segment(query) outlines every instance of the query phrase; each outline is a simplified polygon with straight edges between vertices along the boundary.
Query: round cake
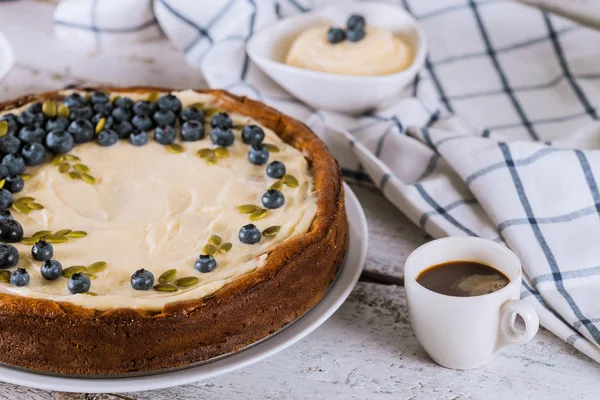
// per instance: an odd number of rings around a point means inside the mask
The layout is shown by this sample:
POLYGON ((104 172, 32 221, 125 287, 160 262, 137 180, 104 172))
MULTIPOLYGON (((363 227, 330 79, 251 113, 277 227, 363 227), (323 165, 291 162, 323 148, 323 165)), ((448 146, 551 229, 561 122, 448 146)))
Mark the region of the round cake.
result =
POLYGON ((275 332, 303 314, 319 301, 333 280, 347 250, 348 232, 340 170, 324 144, 304 125, 258 102, 219 91, 184 90, 136 87, 71 89, 27 96, 0 104, 0 362, 37 371, 75 375, 115 375, 181 367, 239 350, 275 332))

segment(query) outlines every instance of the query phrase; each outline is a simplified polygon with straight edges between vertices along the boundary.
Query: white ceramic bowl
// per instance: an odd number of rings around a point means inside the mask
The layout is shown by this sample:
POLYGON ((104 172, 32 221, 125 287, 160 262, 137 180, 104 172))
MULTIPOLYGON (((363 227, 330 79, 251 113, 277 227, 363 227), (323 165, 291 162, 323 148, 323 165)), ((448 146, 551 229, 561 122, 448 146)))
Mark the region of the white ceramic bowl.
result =
POLYGON ((393 102, 405 86, 413 80, 424 64, 427 47, 424 33, 417 21, 401 7, 390 3, 368 2, 342 2, 326 5, 311 12, 284 19, 255 34, 247 44, 246 50, 253 62, 271 78, 294 96, 315 108, 348 113, 359 113, 393 102), (368 77, 341 75, 315 71, 289 66, 284 63, 285 56, 294 40, 301 32, 316 25, 329 24, 337 26, 344 26, 348 16, 354 13, 362 14, 366 19, 367 23, 390 30, 408 42, 414 52, 414 60, 408 69, 390 75, 368 77))
POLYGON ((12 49, 10 46, 8 41, 4 35, 0 31, 0 82, 8 73, 12 67, 14 63, 14 57, 12 49))

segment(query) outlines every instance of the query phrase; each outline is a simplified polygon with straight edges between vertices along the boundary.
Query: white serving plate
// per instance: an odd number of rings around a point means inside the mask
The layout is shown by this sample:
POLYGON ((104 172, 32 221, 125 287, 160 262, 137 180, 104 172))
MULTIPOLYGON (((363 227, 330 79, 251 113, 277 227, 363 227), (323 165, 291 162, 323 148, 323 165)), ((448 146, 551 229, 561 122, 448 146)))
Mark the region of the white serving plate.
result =
POLYGON ((8 73, 12 67, 14 63, 14 55, 11 47, 6 37, 0 31, 0 83, 8 73))
POLYGON ((258 362, 283 350, 300 340, 324 323, 343 303, 354 287, 361 273, 366 255, 368 240, 368 230, 365 215, 358 200, 349 187, 345 185, 346 208, 350 226, 350 242, 346 259, 336 279, 320 302, 303 316, 282 330, 266 339, 241 351, 196 366, 158 374, 117 378, 77 378, 38 374, 0 364, 0 381, 46 390, 84 393, 129 392, 166 388, 195 382, 215 377, 258 362))
POLYGON ((294 96, 315 108, 348 113, 361 113, 391 103, 415 77, 424 64, 427 48, 424 32, 418 22, 403 8, 394 4, 369 1, 370 2, 338 2, 318 8, 313 11, 284 19, 253 35, 246 47, 246 51, 254 63, 266 74, 294 96), (367 23, 390 30, 408 42, 414 53, 414 60, 409 68, 397 73, 381 76, 351 76, 327 73, 289 66, 284 63, 285 57, 294 39, 302 32, 308 28, 326 23, 338 26, 345 26, 346 20, 353 13, 362 14, 366 19, 367 23))

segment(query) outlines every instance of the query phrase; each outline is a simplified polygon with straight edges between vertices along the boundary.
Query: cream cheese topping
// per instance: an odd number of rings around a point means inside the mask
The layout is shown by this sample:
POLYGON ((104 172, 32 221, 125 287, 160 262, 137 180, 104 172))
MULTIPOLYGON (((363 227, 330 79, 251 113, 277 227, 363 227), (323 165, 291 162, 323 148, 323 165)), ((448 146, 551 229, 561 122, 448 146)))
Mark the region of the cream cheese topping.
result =
MULTIPOLYGON (((179 142, 186 151, 175 155, 151 139, 146 146, 135 147, 123 140, 113 147, 102 147, 94 142, 78 145, 69 153, 78 156, 98 181, 92 185, 80 180, 71 180, 55 166, 48 163, 26 171, 34 176, 26 182, 24 190, 14 195, 15 200, 28 195, 45 207, 25 215, 12 211, 13 217, 22 224, 26 237, 40 230, 56 231, 62 229, 82 230, 89 234, 85 237, 54 245, 54 259, 59 260, 64 268, 104 261, 109 265, 92 282, 90 291, 99 295, 71 294, 67 289, 67 278, 61 277, 54 281, 46 281, 39 273, 40 263, 31 258, 31 246, 15 243, 20 255, 19 267, 26 268, 31 276, 30 283, 22 288, 0 283, 0 292, 65 302, 100 310, 125 307, 159 310, 169 302, 201 298, 212 293, 241 276, 263 266, 270 250, 292 237, 307 232, 317 210, 317 199, 307 161, 299 151, 283 142, 275 133, 263 126, 266 142, 279 146, 280 152, 270 154, 269 162, 279 160, 285 164, 288 174, 294 175, 300 183, 297 188, 283 187, 284 207, 270 211, 266 217, 253 223, 261 230, 274 225, 282 226, 280 232, 272 238, 263 237, 257 245, 242 244, 238 239, 238 229, 250 222, 247 214, 241 214, 236 207, 243 204, 261 205, 261 196, 275 180, 266 176, 265 166, 255 166, 247 160, 248 146, 242 142, 240 130, 234 128, 235 142, 229 149, 229 155, 212 166, 196 155, 196 151, 203 148, 214 148, 206 130, 204 139, 194 142, 179 142), (156 284, 160 275, 170 269, 177 269, 177 278, 192 276, 200 278, 198 283, 171 293, 133 290, 130 283, 131 274, 142 267, 154 274, 156 284), (194 267, 194 262, 211 235, 217 235, 234 246, 228 253, 216 255, 217 268, 210 273, 200 273, 194 267)), ((185 106, 200 102, 210 107, 214 100, 211 96, 190 91, 174 92, 185 106)), ((230 113, 235 125, 258 124, 249 117, 230 113)), ((144 96, 132 93, 119 95, 141 100, 144 96)))
POLYGON ((410 47, 400 38, 396 36, 390 31, 373 26, 366 26, 366 36, 358 42, 351 42, 347 40, 333 45, 327 41, 327 32, 330 26, 316 26, 305 31, 296 38, 289 51, 285 62, 292 66, 318 71, 344 75, 375 76, 391 74, 401 71, 409 67, 413 60, 414 55, 410 47))

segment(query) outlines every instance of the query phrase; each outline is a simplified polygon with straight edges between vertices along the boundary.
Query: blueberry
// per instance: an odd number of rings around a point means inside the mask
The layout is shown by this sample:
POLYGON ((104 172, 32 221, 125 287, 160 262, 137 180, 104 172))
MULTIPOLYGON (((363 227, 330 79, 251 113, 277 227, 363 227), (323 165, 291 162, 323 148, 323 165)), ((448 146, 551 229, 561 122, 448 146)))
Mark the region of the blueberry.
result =
POLYGON ((187 107, 181 111, 181 115, 180 116, 183 121, 198 121, 203 123, 205 118, 204 115, 203 111, 196 109, 198 108, 192 107, 187 107))
POLYGON ((130 280, 132 288, 136 290, 150 290, 154 283, 154 277, 151 272, 144 269, 140 269, 133 273, 130 280))
POLYGON ((124 139, 128 138, 131 133, 133 132, 134 128, 132 124, 128 121, 122 121, 117 123, 116 123, 113 128, 114 131, 118 134, 119 138, 124 139))
POLYGON ((70 108, 75 108, 85 106, 87 103, 86 99, 79 94, 77 93, 72 93, 64 98, 62 103, 66 105, 70 108))
POLYGON ((20 114, 17 118, 18 122, 23 126, 27 126, 34 127, 43 126, 45 118, 41 112, 37 113, 32 112, 27 110, 20 114))
POLYGON ((133 102, 130 98, 126 97, 119 97, 114 103, 116 107, 123 108, 130 110, 133 106, 134 103, 133 102))
POLYGON ((22 190, 24 186, 24 182, 20 175, 10 175, 5 178, 5 183, 3 188, 8 190, 12 193, 16 193, 21 191, 22 190))
POLYGON ((355 30, 349 30, 347 33, 347 37, 349 41, 353 42, 357 42, 363 39, 366 33, 365 33, 364 29, 357 29, 355 30))
POLYGON ((61 263, 56 260, 46 260, 41 266, 40 271, 43 278, 47 280, 56 280, 61 276, 62 272, 62 267, 61 263))
POLYGON ((9 208, 12 204, 13 201, 11 192, 3 188, 1 189, 0 190, 0 209, 5 209, 9 208))
POLYGON ((54 153, 67 153, 73 148, 74 144, 73 136, 69 133, 59 129, 51 132, 46 136, 45 144, 47 149, 54 153))
POLYGON ((283 177, 286 173, 286 168, 284 164, 282 162, 278 161, 274 161, 268 165, 266 169, 266 173, 268 177, 275 179, 279 179, 283 177))
POLYGON ((202 139, 204 136, 204 125, 200 122, 195 120, 191 120, 184 123, 181 127, 181 139, 184 141, 196 141, 202 139))
POLYGON ((216 267, 217 265, 215 260, 213 256, 209 255, 200 255, 198 259, 195 262, 195 269, 199 271, 199 272, 206 273, 213 271, 216 267))
POLYGON ((361 15, 357 14, 353 14, 348 18, 346 26, 348 30, 354 30, 359 29, 364 30, 366 23, 365 18, 361 15))
POLYGON ((282 192, 278 190, 271 189, 266 192, 262 195, 261 201, 264 207, 268 209, 275 209, 279 208, 283 206, 285 202, 285 198, 282 192))
POLYGON ((49 243, 43 240, 38 240, 32 247, 31 253, 33 258, 38 261, 46 261, 51 259, 53 255, 53 246, 49 243))
POLYGON ((146 116, 138 115, 134 115, 132 121, 131 121, 133 126, 142 131, 147 131, 151 130, 154 126, 153 120, 150 117, 146 116))
POLYGON ((81 119, 77 119, 70 123, 67 131, 72 135, 74 143, 84 143, 89 141, 93 139, 95 132, 95 128, 93 124, 89 120, 81 119))
POLYGON ((3 179, 7 178, 9 175, 8 169, 4 166, 0 164, 0 180, 3 179))
POLYGON ((42 113, 43 107, 42 103, 38 102, 36 102, 29 105, 26 110, 27 111, 34 113, 42 113))
POLYGON ((269 152, 266 147, 261 144, 257 145, 253 145, 250 150, 248 154, 248 159, 252 164, 257 165, 262 165, 266 164, 269 158, 269 152))
POLYGON ((97 114, 92 117, 91 122, 94 127, 96 127, 99 122, 103 117, 105 121, 103 128, 106 129, 111 129, 115 123, 114 119, 110 116, 105 116, 101 114, 97 114))
POLYGON ((11 220, 13 219, 12 215, 9 210, 0 210, 0 221, 3 220, 11 220))
POLYGON ((65 130, 68 128, 70 122, 67 118, 63 117, 57 117, 53 119, 49 119, 46 123, 45 127, 47 132, 58 129, 65 130))
MULTIPOLYGON (((9 135, 5 135, 0 138, 0 152, 7 154, 12 154, 17 153, 20 147, 21 141, 15 136, 9 135)), ((21 129, 27 129, 26 127, 21 129)), ((33 128, 36 129, 38 128, 33 128)))
POLYGON ((346 39, 346 34, 344 30, 340 28, 337 28, 333 27, 328 30, 327 39, 329 43, 334 44, 340 43, 346 39))
POLYGON ((19 122, 18 121, 17 116, 11 113, 8 113, 0 117, 0 122, 5 120, 8 124, 8 129, 7 134, 10 135, 14 135, 19 131, 20 127, 21 127, 19 122))
POLYGON ((20 174, 25 170, 25 161, 20 155, 16 154, 8 154, 2 158, 2 164, 6 167, 11 175, 20 174))
POLYGON ((95 114, 99 114, 105 117, 110 115, 113 109, 113 105, 110 103, 99 103, 93 105, 93 110, 95 114))
POLYGON ((87 292, 90 288, 91 282, 89 278, 81 273, 74 273, 69 279, 67 283, 67 287, 70 292, 74 294, 87 292))
POLYGON ((130 143, 135 146, 143 146, 148 143, 148 136, 146 132, 142 131, 137 131, 139 132, 132 133, 129 137, 130 143))
POLYGON ((223 147, 227 147, 233 144, 235 138, 233 133, 230 129, 217 127, 211 130, 210 135, 211 140, 215 145, 223 147))
POLYGON ((0 241, 10 243, 18 242, 22 239, 23 235, 23 229, 20 223, 13 219, 5 219, 0 221, 0 241))
POLYGON ((71 120, 82 119, 91 119, 93 115, 93 113, 92 109, 88 106, 82 106, 84 107, 71 108, 69 117, 71 120))
POLYGON ((159 109, 167 111, 172 111, 176 113, 180 112, 182 105, 180 100, 176 96, 169 94, 162 96, 158 98, 157 103, 159 109))
POLYGON ((24 146, 21 150, 21 155, 24 161, 27 166, 36 166, 40 165, 45 162, 46 151, 43 145, 39 143, 29 143, 24 146))
POLYGON ((153 113, 153 118, 155 122, 158 126, 171 126, 175 124, 176 116, 174 112, 169 110, 163 110, 159 109, 153 113))
POLYGON ((46 133, 41 127, 28 127, 26 126, 21 129, 18 136, 21 140, 27 143, 42 143, 45 137, 46 133))
POLYGON ((136 102, 133 106, 133 112, 137 115, 146 116, 151 117, 154 112, 155 110, 156 112, 156 105, 153 103, 149 101, 145 100, 143 100, 136 102))
POLYGON ((241 133, 242 139, 245 144, 256 145, 261 144, 264 139, 265 135, 263 129, 256 125, 248 125, 243 128, 241 133))
POLYGON ((17 249, 13 246, 9 244, 0 244, 0 269, 6 269, 14 267, 18 263, 19 259, 19 253, 17 249))
POLYGON ((110 97, 108 93, 99 91, 95 91, 91 96, 91 102, 94 104, 105 104, 110 102, 110 97))
POLYGON ((238 237, 241 242, 247 244, 255 244, 259 242, 261 238, 261 233, 257 227, 253 224, 248 224, 243 226, 239 231, 238 237))
POLYGON ((211 119, 211 125, 213 128, 220 127, 218 128, 230 129, 233 127, 233 123, 230 117, 227 113, 223 112, 222 112, 215 114, 211 119))
POLYGON ((10 283, 16 286, 20 287, 25 286, 29 283, 30 279, 29 273, 23 268, 18 268, 11 274, 10 279, 10 283))
POLYGON ((98 144, 101 146, 107 147, 115 145, 119 140, 119 136, 115 131, 108 129, 104 129, 98 134, 97 139, 98 144))
POLYGON ((159 127, 155 129, 154 134, 154 140, 160 144, 165 145, 172 144, 175 140, 176 136, 176 132, 173 126, 166 126, 164 127, 159 127))
POLYGON ((119 122, 123 121, 127 121, 131 120, 132 116, 132 111, 129 109, 122 107, 118 107, 114 109, 113 109, 111 114, 114 119, 119 122))

